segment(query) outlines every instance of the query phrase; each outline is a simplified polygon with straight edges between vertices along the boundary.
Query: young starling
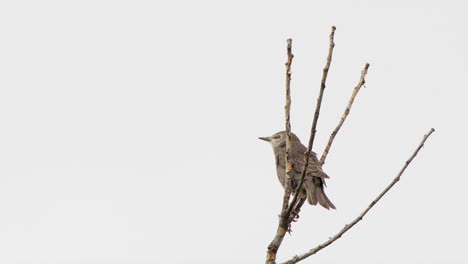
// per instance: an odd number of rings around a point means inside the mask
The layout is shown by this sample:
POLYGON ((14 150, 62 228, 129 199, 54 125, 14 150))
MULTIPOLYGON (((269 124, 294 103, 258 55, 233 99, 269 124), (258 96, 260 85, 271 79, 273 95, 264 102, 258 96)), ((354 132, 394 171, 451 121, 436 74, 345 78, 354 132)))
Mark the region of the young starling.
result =
MULTIPOLYGON (((304 155, 307 149, 295 134, 291 133, 291 137, 292 147, 290 152, 289 159, 292 165, 290 187, 286 186, 285 164, 286 142, 286 131, 281 131, 269 137, 260 137, 259 139, 269 142, 272 145, 275 157, 277 176, 283 188, 293 188, 290 190, 293 194, 299 184, 301 179, 301 175, 304 165, 304 155)), ((317 205, 317 203, 327 209, 336 209, 332 202, 328 198, 324 191, 325 179, 330 177, 324 172, 319 164, 316 153, 311 151, 307 171, 301 190, 300 198, 306 195, 308 202, 312 205, 317 205)))

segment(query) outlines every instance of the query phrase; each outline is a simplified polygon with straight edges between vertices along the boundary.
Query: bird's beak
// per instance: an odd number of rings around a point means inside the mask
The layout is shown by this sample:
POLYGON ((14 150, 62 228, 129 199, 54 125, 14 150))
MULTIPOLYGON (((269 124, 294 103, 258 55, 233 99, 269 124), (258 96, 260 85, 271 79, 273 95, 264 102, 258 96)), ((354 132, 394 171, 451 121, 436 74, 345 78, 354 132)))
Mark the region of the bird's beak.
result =
POLYGON ((272 140, 268 137, 259 137, 259 139, 269 142, 272 140))

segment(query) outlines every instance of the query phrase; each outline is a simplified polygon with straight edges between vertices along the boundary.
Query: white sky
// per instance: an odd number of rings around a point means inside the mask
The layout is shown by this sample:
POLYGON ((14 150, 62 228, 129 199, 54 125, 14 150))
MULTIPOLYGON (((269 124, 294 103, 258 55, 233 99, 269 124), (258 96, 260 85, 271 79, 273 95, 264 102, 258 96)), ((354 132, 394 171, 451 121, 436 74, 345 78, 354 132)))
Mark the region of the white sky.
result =
POLYGON ((320 155, 330 133, 335 126, 366 62, 371 63, 366 87, 361 90, 350 116, 337 138, 324 168, 331 177, 326 192, 339 210, 328 211, 318 207, 304 206, 300 221, 293 226, 293 236, 287 236, 279 253, 279 261, 315 246, 334 234, 363 210, 393 178, 430 128, 435 127, 436 131, 394 189, 354 228, 341 239, 303 263, 467 263, 468 230, 466 153, 467 75, 468 66, 467 3, 463 1, 248 1, 1 1, 0 6, 0 263, 120 263, 263 263, 267 245, 275 233, 282 194, 276 175, 271 147, 256 138, 283 130, 285 39, 293 37, 292 129, 306 143, 328 46, 330 26, 337 26, 335 51, 319 123, 315 149, 320 155))

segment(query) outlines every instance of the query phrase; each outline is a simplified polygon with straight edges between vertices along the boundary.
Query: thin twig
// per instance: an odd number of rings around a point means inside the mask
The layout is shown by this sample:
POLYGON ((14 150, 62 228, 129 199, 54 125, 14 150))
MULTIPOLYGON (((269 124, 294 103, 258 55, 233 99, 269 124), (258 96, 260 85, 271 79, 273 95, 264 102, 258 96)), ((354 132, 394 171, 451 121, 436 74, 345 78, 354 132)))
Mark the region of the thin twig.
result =
POLYGON ((355 98, 363 85, 365 84, 365 77, 367 73, 369 67, 369 63, 366 63, 365 68, 361 71, 361 75, 360 80, 358 84, 354 89, 350 99, 346 108, 341 118, 339 123, 335 129, 330 136, 329 140, 323 153, 320 159, 320 163, 322 167, 325 162, 325 160, 328 154, 334 139, 350 112, 350 110, 355 99, 355 98))
MULTIPOLYGON (((333 51, 335 45, 334 40, 334 36, 336 28, 335 26, 332 26, 330 36, 329 38, 330 40, 329 50, 327 58, 326 66, 324 67, 321 81, 319 97, 317 98, 317 102, 314 116, 311 130, 310 137, 307 150, 304 155, 305 160, 300 182, 297 188, 293 199, 290 204, 287 215, 289 215, 293 209, 294 205, 295 205, 302 186, 306 175, 307 169, 309 162, 310 153, 312 150, 316 132, 316 128, 319 116, 324 91, 326 87, 326 81, 328 73, 332 59, 333 51)), ((295 212, 296 211, 301 208, 294 208, 295 212)))
POLYGON ((274 264, 276 260, 276 254, 281 244, 289 225, 288 219, 289 219, 288 209, 289 199, 291 192, 290 188, 287 186, 290 186, 292 165, 289 159, 289 157, 292 145, 291 136, 290 113, 291 100, 290 95, 291 71, 291 66, 294 55, 292 53, 292 39, 287 39, 287 62, 285 63, 286 69, 286 93, 285 116, 286 144, 285 164, 286 164, 286 173, 285 177, 286 181, 286 187, 284 191, 283 201, 281 213, 279 222, 276 234, 274 238, 271 242, 268 247, 266 261, 265 263, 270 264, 274 264))
POLYGON ((286 173, 285 177, 289 182, 291 177, 292 164, 289 159, 290 153, 292 147, 291 132, 290 115, 291 99, 290 94, 291 72, 291 66, 292 60, 294 56, 292 53, 292 39, 287 39, 287 54, 288 58, 285 64, 286 68, 286 92, 285 115, 285 119, 286 141, 286 151, 285 155, 286 173))
POLYGON ((316 247, 301 255, 298 255, 287 261, 281 264, 293 264, 305 259, 310 256, 316 253, 324 248, 328 246, 338 239, 356 224, 363 219, 363 218, 374 205, 400 180, 400 178, 408 166, 416 156, 421 148, 423 147, 425 142, 430 135, 435 131, 432 127, 428 133, 428 134, 424 135, 423 139, 410 158, 406 162, 398 174, 393 180, 369 205, 359 216, 350 223, 346 225, 342 230, 332 237, 325 242, 316 247))

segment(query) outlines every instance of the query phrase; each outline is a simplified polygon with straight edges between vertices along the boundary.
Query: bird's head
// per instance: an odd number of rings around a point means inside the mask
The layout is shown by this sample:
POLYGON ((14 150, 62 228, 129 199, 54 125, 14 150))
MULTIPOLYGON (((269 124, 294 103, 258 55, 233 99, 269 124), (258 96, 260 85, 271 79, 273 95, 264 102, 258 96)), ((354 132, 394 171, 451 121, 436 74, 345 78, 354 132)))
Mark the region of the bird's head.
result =
MULTIPOLYGON (((274 148, 275 148, 281 145, 284 145, 286 141, 286 131, 283 131, 279 132, 274 134, 274 135, 267 137, 259 137, 259 139, 269 142, 273 147, 274 148)), ((291 132, 291 138, 293 142, 295 141, 300 142, 296 135, 295 134, 291 132)))

